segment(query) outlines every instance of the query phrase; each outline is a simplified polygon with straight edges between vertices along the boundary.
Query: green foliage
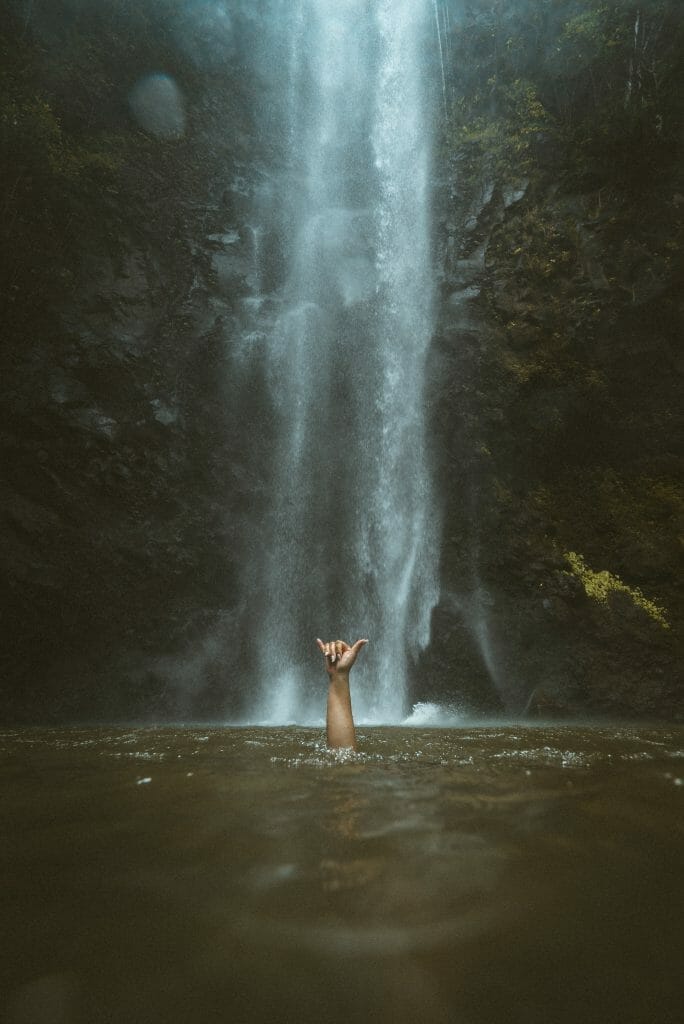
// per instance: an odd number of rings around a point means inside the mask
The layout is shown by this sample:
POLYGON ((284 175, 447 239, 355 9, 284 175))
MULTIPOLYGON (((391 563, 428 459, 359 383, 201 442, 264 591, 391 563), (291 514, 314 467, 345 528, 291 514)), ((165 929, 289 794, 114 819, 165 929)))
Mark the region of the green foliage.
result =
POLYGON ((468 103, 464 97, 454 105, 446 132, 446 148, 459 153, 459 174, 465 185, 470 186, 485 175, 492 175, 505 182, 516 183, 529 177, 534 167, 536 140, 549 126, 548 116, 531 82, 520 79, 502 87, 494 78, 487 82, 489 97, 496 100, 496 107, 501 113, 497 116, 473 115, 468 103))
POLYGON ((670 626, 666 617, 667 613, 665 609, 645 597, 639 588, 629 587, 617 576, 612 574, 606 570, 596 572, 587 566, 582 556, 570 550, 563 555, 570 566, 571 574, 580 580, 587 596, 602 604, 607 604, 612 593, 624 593, 631 599, 635 606, 640 608, 656 623, 663 629, 668 630, 670 626))
POLYGON ((604 4, 584 11, 572 17, 564 24, 561 34, 562 41, 570 43, 581 48, 582 51, 595 55, 600 49, 604 41, 604 27, 609 8, 604 4))
POLYGON ((659 602, 648 601, 638 587, 627 587, 623 580, 626 575, 649 581, 649 586, 657 587, 671 608, 676 608, 678 600, 677 563, 681 546, 681 523, 684 510, 684 490, 679 482, 671 478, 621 474, 610 468, 587 467, 573 471, 560 465, 558 474, 550 481, 531 487, 524 500, 527 513, 543 534, 536 537, 535 544, 555 559, 560 555, 571 564, 573 574, 582 581, 585 590, 592 599, 604 601, 614 590, 626 593, 664 629, 668 629, 670 617, 659 602), (618 571, 598 573, 587 567, 587 563, 598 559, 612 564, 618 571), (580 544, 586 554, 579 556, 574 548, 580 544))
POLYGON ((634 192, 649 188, 654 167, 676 162, 681 143, 679 127, 684 113, 684 25, 678 0, 653 0, 649 3, 603 3, 598 0, 540 0, 533 4, 493 4, 484 0, 468 3, 461 26, 452 39, 449 83, 453 100, 443 137, 459 186, 467 191, 476 184, 478 176, 493 176, 503 184, 551 171, 559 179, 574 183, 588 181, 598 186, 607 181, 634 192))

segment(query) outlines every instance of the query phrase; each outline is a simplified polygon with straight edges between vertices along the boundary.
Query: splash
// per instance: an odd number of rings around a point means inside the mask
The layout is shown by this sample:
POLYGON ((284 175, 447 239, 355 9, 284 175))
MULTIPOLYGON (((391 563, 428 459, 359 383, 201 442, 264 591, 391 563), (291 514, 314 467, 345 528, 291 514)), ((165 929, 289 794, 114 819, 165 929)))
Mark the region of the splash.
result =
POLYGON ((424 728, 428 727, 441 728, 449 728, 461 725, 466 721, 465 716, 453 707, 430 702, 419 702, 414 704, 411 712, 402 723, 403 725, 424 728))

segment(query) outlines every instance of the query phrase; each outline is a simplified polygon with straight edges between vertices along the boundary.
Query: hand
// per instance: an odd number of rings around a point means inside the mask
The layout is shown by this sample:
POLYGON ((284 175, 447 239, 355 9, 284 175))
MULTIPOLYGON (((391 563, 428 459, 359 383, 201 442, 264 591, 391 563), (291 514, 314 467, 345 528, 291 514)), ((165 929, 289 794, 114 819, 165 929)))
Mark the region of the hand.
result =
POLYGON ((348 672, 353 665, 362 646, 368 643, 368 639, 359 639, 351 646, 345 642, 340 640, 324 643, 318 638, 317 643, 325 658, 326 670, 331 676, 338 672, 348 672))

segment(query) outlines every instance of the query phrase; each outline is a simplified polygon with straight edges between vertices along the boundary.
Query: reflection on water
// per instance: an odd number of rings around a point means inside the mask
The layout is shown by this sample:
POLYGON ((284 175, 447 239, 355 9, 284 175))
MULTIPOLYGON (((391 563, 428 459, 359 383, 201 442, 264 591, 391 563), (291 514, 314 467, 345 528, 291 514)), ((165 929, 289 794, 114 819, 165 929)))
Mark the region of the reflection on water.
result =
POLYGON ((69 729, 5 731, 0 737, 5 827, 0 845, 3 876, 2 1020, 15 1024, 154 1022, 446 1021, 467 1024, 585 1022, 663 1022, 678 1019, 681 958, 682 801, 684 797, 684 728, 508 727, 451 729, 383 728, 360 730, 359 754, 328 752, 318 731, 309 729, 69 729))

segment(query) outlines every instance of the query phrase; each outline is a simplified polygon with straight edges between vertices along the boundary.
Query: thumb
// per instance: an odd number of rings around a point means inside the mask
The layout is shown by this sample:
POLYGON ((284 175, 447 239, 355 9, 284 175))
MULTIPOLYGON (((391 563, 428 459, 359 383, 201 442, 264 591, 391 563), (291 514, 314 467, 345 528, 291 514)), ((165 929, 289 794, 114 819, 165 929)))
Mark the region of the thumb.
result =
POLYGON ((362 647, 369 642, 367 639, 359 639, 353 644, 351 648, 351 652, 355 658, 362 647))

